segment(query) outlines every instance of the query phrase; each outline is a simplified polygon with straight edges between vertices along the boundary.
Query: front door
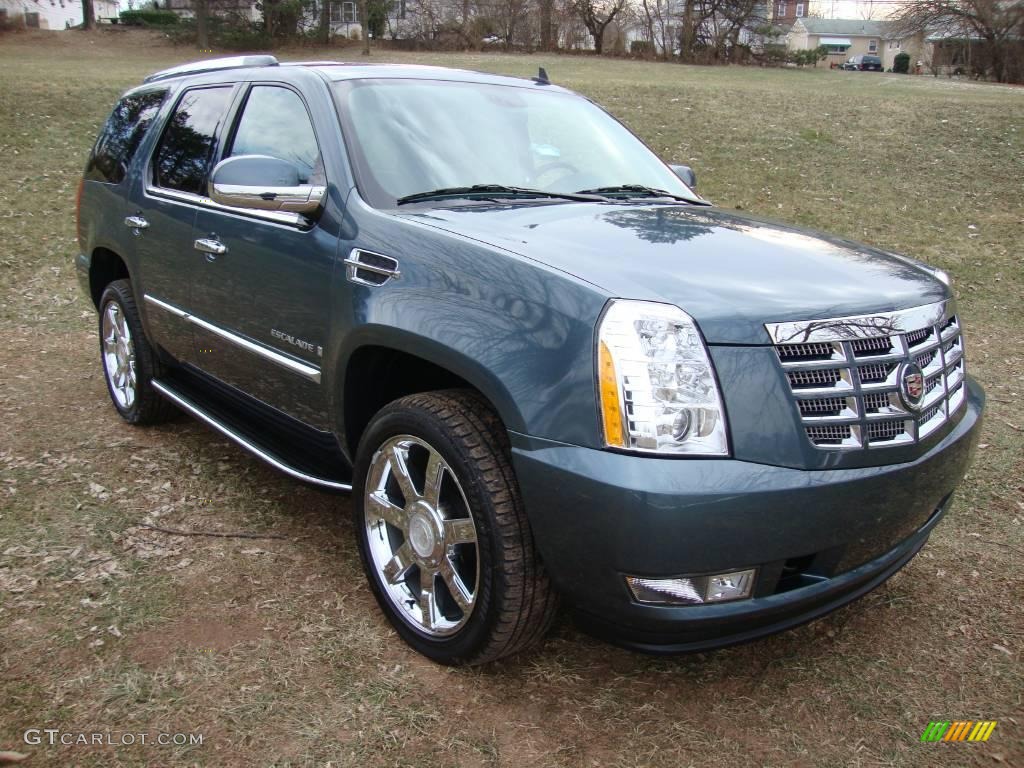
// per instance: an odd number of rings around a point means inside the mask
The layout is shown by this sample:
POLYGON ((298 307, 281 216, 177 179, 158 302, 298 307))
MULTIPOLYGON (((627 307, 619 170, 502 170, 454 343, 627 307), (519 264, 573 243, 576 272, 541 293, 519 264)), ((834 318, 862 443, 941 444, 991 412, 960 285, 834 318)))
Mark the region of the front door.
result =
MULTIPOLYGON (((331 275, 338 242, 337 237, 299 216, 291 222, 256 212, 232 212, 224 209, 201 208, 196 217, 193 235, 203 254, 192 274, 193 329, 197 363, 204 371, 313 426, 328 429, 327 402, 320 385, 320 370, 329 320, 331 275)), ((317 140, 306 106, 297 92, 280 84, 255 84, 250 87, 223 156, 264 155, 286 160, 298 167, 301 183, 327 184, 317 140)))
POLYGON ((217 142, 236 87, 226 85, 188 89, 181 95, 158 143, 150 164, 133 195, 126 224, 139 224, 134 231, 140 285, 148 331, 155 342, 180 361, 192 361, 194 350, 192 328, 184 319, 191 307, 190 276, 198 256, 193 247, 193 228, 208 165, 215 155, 217 142))

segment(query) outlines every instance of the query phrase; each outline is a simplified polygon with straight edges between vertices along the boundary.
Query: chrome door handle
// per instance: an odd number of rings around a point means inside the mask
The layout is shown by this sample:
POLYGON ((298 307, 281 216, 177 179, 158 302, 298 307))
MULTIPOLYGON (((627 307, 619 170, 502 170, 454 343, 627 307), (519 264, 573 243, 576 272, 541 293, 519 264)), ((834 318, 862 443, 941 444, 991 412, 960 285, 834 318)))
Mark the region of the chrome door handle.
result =
POLYGON ((136 231, 146 229, 149 227, 149 222, 141 216, 129 216, 124 219, 124 225, 136 231))
POLYGON ((199 251, 215 256, 225 254, 228 250, 227 246, 212 238, 202 238, 194 240, 194 248, 199 251))

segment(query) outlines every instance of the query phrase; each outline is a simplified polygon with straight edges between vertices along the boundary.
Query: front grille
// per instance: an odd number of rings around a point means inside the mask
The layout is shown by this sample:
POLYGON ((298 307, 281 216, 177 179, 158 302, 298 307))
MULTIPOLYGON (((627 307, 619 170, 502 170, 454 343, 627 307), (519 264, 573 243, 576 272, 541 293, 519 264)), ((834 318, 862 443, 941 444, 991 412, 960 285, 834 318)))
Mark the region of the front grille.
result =
POLYGON ((846 402, 845 398, 817 398, 806 400, 798 400, 798 407, 802 415, 807 416, 836 416, 840 415, 846 406, 846 402))
POLYGON ((890 364, 874 364, 859 366, 858 368, 860 383, 867 384, 881 382, 885 382, 889 375, 898 367, 898 363, 892 363, 890 364))
POLYGON ((865 357, 890 354, 893 348, 891 339, 888 337, 874 337, 876 338, 860 339, 851 342, 852 349, 856 357, 865 357))
POLYGON ((815 388, 825 386, 831 386, 840 380, 840 374, 838 370, 833 369, 831 370, 822 370, 792 371, 788 373, 791 386, 795 389, 806 388, 815 388))
POLYGON ((832 344, 826 343, 818 344, 804 344, 778 345, 777 350, 780 358, 784 360, 827 360, 833 357, 835 350, 832 344))
POLYGON ((965 402, 963 342, 960 325, 949 302, 911 310, 857 318, 768 325, 781 366, 785 372, 802 425, 812 445, 825 450, 845 450, 903 445, 924 439, 949 420, 965 402), (901 391, 904 364, 916 364, 924 375, 924 393, 918 408, 909 407, 901 391))
POLYGON ((817 444, 822 445, 841 445, 846 441, 850 440, 852 436, 852 431, 850 425, 824 425, 820 426, 810 426, 805 428, 810 439, 817 444))

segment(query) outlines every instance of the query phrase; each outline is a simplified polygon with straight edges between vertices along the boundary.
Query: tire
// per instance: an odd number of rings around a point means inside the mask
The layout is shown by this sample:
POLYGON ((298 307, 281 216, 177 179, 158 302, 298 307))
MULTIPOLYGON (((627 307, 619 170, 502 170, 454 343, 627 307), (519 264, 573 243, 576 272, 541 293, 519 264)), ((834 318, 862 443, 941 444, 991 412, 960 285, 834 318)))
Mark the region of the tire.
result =
POLYGON ((379 605, 400 636, 418 652, 437 662, 453 666, 481 664, 522 651, 542 639, 557 612, 557 599, 534 545, 511 463, 507 434, 497 415, 479 395, 469 390, 446 390, 407 396, 385 406, 372 420, 359 443, 354 471, 353 506, 354 526, 366 575, 379 605))
POLYGON ((100 358, 109 395, 114 406, 124 420, 134 425, 150 425, 166 422, 177 414, 175 407, 159 395, 150 383, 163 372, 163 368, 145 335, 129 279, 120 279, 110 283, 102 293, 99 306, 100 358))

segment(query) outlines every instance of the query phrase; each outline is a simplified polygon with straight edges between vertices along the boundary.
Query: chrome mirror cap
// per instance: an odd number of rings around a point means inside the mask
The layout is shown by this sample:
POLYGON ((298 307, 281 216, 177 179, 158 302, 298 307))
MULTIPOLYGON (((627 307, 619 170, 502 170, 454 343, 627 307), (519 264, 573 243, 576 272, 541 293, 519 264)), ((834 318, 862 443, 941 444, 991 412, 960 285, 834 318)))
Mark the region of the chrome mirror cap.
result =
POLYGON ((299 184, 297 170, 292 164, 280 159, 258 155, 245 155, 223 159, 214 169, 208 186, 209 196, 215 203, 230 207, 268 211, 289 212, 310 215, 321 209, 326 197, 326 185, 299 184))

